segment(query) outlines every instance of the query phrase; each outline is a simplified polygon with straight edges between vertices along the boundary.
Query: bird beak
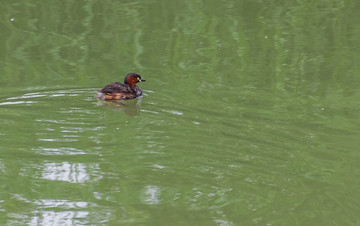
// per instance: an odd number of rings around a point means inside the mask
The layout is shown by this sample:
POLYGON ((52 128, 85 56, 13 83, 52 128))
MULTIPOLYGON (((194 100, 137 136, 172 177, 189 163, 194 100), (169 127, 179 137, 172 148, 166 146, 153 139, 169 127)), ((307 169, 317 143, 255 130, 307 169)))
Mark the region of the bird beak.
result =
POLYGON ((139 80, 142 82, 146 82, 146 80, 142 79, 139 80))

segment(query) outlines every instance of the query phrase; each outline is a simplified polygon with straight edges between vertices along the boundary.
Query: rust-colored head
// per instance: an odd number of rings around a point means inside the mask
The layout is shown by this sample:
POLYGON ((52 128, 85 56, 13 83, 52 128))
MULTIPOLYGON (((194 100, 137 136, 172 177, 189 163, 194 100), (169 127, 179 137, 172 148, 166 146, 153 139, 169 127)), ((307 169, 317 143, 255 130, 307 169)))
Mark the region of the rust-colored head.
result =
POLYGON ((141 76, 135 73, 131 73, 127 74, 127 75, 124 80, 124 83, 129 85, 132 86, 136 86, 136 83, 141 82, 145 82, 146 80, 141 79, 141 76))

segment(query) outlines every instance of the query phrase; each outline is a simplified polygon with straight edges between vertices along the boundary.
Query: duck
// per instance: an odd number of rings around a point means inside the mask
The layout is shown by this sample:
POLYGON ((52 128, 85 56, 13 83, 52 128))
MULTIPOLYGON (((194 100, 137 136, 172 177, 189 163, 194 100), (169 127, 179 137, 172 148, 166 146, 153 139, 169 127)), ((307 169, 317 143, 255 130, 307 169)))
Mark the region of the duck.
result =
POLYGON ((105 86, 105 87, 98 91, 96 97, 99 99, 107 101, 110 100, 124 100, 137 98, 142 96, 142 90, 136 84, 140 82, 144 82, 147 80, 142 79, 140 75, 136 73, 129 73, 125 76, 124 81, 124 83, 118 82, 114 82, 105 86))

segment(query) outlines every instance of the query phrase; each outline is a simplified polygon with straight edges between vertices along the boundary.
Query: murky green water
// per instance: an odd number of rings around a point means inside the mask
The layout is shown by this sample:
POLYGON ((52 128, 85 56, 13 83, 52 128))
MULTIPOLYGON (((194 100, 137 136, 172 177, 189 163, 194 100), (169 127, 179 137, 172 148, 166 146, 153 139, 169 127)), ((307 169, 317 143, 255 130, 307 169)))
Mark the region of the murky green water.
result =
POLYGON ((360 182, 359 178, 360 146, 360 67, 358 62, 360 57, 360 4, 357 0, 291 1, 104 1, 32 1, 4 1, 0 10, 0 225, 360 225, 360 182), (95 92, 110 82, 121 81, 127 72, 139 72, 147 82, 140 85, 144 93, 144 98, 117 103, 97 102, 95 92))

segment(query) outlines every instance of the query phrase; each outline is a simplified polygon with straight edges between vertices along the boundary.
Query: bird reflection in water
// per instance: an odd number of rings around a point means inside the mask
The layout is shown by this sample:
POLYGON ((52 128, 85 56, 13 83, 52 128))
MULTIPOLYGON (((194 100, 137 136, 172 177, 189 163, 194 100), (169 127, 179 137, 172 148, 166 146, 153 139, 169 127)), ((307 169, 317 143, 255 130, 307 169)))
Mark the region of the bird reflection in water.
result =
POLYGON ((122 111, 126 113, 127 115, 131 116, 135 116, 140 114, 140 106, 142 101, 142 97, 138 97, 138 98, 126 100, 112 100, 108 101, 100 100, 98 98, 98 106, 103 106, 109 109, 117 111, 122 111))

